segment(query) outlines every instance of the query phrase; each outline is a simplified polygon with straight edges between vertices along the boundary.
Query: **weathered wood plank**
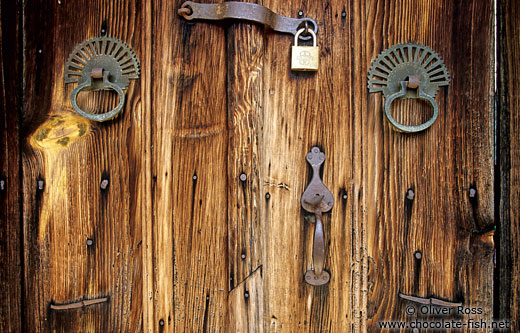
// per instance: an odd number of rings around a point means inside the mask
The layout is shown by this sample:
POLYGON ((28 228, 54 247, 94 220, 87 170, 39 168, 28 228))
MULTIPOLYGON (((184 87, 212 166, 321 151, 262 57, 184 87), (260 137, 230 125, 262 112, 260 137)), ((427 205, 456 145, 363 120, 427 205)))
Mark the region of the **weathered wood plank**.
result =
POLYGON ((228 216, 230 289, 234 288, 243 281, 262 264, 261 255, 261 237, 262 233, 260 217, 261 203, 259 165, 261 158, 258 147, 261 140, 263 84, 262 79, 263 55, 264 55, 263 40, 264 29, 249 23, 233 24, 228 30, 227 36, 228 86, 228 128, 229 132, 228 155, 228 216))
POLYGON ((228 192, 227 202, 228 212, 228 252, 230 295, 229 302, 230 329, 234 332, 263 332, 263 282, 261 274, 262 264, 262 244, 263 226, 260 213, 265 205, 261 191, 259 165, 262 158, 259 154, 259 144, 261 140, 263 86, 262 82, 264 29, 260 26, 249 23, 232 24, 227 31, 227 53, 228 71, 227 75, 228 103, 228 129, 229 133, 228 152, 228 178, 227 182, 228 192))
POLYGON ((520 1, 514 0, 498 1, 498 34, 497 49, 498 59, 498 96, 497 100, 498 112, 498 143, 497 158, 499 167, 497 173, 499 188, 496 189, 500 197, 498 213, 499 222, 497 230, 498 234, 497 262, 498 276, 497 310, 500 319, 509 319, 512 323, 512 331, 517 331, 520 326, 520 257, 518 249, 520 245, 520 162, 520 116, 518 111, 520 107, 520 80, 520 47, 518 40, 520 29, 518 22, 520 15, 520 1))
POLYGON ((229 332, 264 332, 264 311, 262 267, 261 266, 253 272, 243 281, 232 290, 229 295, 229 312, 230 316, 229 325, 229 332))
POLYGON ((181 7, 182 1, 154 1, 153 6, 153 21, 154 50, 152 54, 152 128, 153 218, 146 224, 151 224, 152 237, 150 257, 153 261, 152 289, 144 291, 153 295, 147 302, 148 312, 153 314, 153 321, 146 317, 145 329, 175 331, 227 331, 228 266, 227 259, 227 152, 226 53, 224 30, 221 26, 201 23, 194 24, 187 22, 177 15, 177 9, 181 7))
MULTIPOLYGON (((141 331, 142 320, 141 235, 140 204, 141 174, 150 171, 143 169, 143 125, 141 121, 144 111, 140 99, 140 80, 132 81, 126 93, 126 103, 122 114, 114 120, 104 123, 93 123, 77 115, 71 107, 69 97, 73 87, 63 84, 63 67, 69 53, 77 43, 100 34, 102 29, 132 46, 138 57, 146 53, 146 44, 142 44, 142 34, 148 25, 143 21, 140 3, 123 1, 25 1, 24 6, 24 53, 25 65, 24 78, 26 99, 24 104, 22 149, 25 292, 25 321, 27 331, 141 331), (73 306, 82 300, 98 299, 108 297, 108 301, 73 309, 60 309, 59 304, 73 306)), ((107 110, 117 102, 112 94, 99 92, 80 95, 80 104, 91 110, 101 107, 107 110)))
MULTIPOLYGON (((404 1, 370 1, 367 5, 366 57, 365 69, 380 51, 394 44, 411 41, 428 45, 439 53, 444 60, 452 78, 451 87, 439 91, 436 98, 439 104, 440 116, 434 125, 424 133, 414 135, 400 134, 392 130, 383 117, 381 96, 369 94, 364 114, 362 142, 364 167, 363 188, 367 242, 367 254, 370 262, 368 311, 366 317, 369 330, 378 328, 378 321, 391 319, 398 320, 427 319, 432 317, 418 315, 408 316, 405 312, 405 306, 414 304, 399 299, 398 292, 423 297, 434 297, 462 303, 466 307, 482 308, 483 313, 474 319, 492 319, 493 271, 493 250, 492 231, 494 222, 493 209, 493 150, 492 41, 492 1, 469 1, 461 2, 439 1, 410 2, 404 1), (420 259, 414 255, 417 251, 421 253, 420 259)), ((401 101, 394 106, 394 113, 411 124, 421 122, 428 114, 428 107, 415 101, 401 101)))
POLYGON ((345 4, 338 2, 263 1, 263 5, 282 15, 296 17, 300 9, 304 16, 312 17, 320 24, 317 43, 320 49, 320 70, 316 73, 298 73, 290 71, 290 55, 293 38, 287 35, 266 34, 264 72, 263 131, 261 149, 263 158, 261 162, 262 191, 270 195, 263 213, 265 260, 263 267, 264 291, 264 314, 266 330, 279 332, 302 331, 331 332, 348 330, 355 314, 352 307, 355 300, 352 294, 353 275, 361 273, 360 266, 352 266, 353 251, 352 200, 357 200, 357 195, 351 196, 356 186, 352 181, 355 171, 352 167, 352 159, 360 150, 354 143, 355 134, 353 130, 357 110, 348 106, 356 99, 350 96, 350 88, 354 89, 350 67, 355 55, 352 51, 355 43, 351 36, 351 25, 360 13, 359 3, 345 9, 345 4), (314 145, 320 146, 327 156, 323 168, 323 181, 334 195, 335 203, 332 212, 324 217, 326 252, 325 268, 331 273, 331 283, 317 288, 304 283, 304 272, 312 267, 312 243, 314 226, 305 220, 300 203, 300 198, 311 176, 305 157, 314 145))
POLYGON ((19 92, 20 85, 19 40, 20 35, 18 8, 20 4, 18 1, 0 2, 0 71, 1 75, 0 84, 0 241, 0 332, 22 332, 22 297, 21 232, 21 222, 20 209, 21 195, 20 186, 21 182, 20 165, 19 124, 20 118, 19 105, 20 107, 19 92))

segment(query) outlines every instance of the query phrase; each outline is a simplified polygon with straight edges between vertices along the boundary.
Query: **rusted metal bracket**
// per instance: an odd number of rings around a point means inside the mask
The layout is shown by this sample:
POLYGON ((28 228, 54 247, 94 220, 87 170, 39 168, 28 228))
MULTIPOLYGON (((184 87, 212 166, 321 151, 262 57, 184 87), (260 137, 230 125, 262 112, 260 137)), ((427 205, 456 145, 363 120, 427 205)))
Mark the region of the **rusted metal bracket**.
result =
POLYGON ((432 297, 428 298, 419 297, 410 295, 402 294, 404 293, 399 293, 399 297, 403 299, 421 304, 429 305, 433 305, 445 307, 458 307, 464 305, 460 302, 453 302, 447 301, 432 297))
MULTIPOLYGON (((315 20, 311 18, 291 18, 280 15, 261 5, 251 3, 230 1, 216 4, 203 4, 190 1, 185 1, 177 13, 187 20, 192 20, 196 19, 205 20, 213 20, 236 19, 257 22, 269 27, 275 31, 283 33, 287 33, 295 35, 301 28, 308 27, 304 24, 307 23, 309 29, 313 30, 316 34, 318 30, 318 26, 315 20)), ((308 34, 306 35, 300 35, 299 38, 303 40, 308 40, 313 37, 308 34)))
POLYGON ((314 214, 315 218, 315 228, 313 246, 313 269, 309 270, 305 273, 305 281, 310 284, 316 286, 322 285, 328 283, 330 279, 330 274, 323 270, 325 257, 325 247, 324 232, 322 220, 322 213, 330 211, 332 209, 334 201, 332 194, 323 183, 320 178, 319 173, 320 168, 325 160, 325 154, 317 147, 313 147, 306 157, 307 162, 310 164, 313 170, 313 176, 311 181, 304 192, 301 198, 301 205, 307 211, 314 214))
POLYGON ((101 303, 108 302, 109 298, 107 297, 103 297, 101 298, 94 299, 88 300, 83 300, 76 302, 67 304, 63 304, 59 305, 53 304, 50 305, 50 309, 57 311, 75 309, 77 309, 92 305, 101 303))

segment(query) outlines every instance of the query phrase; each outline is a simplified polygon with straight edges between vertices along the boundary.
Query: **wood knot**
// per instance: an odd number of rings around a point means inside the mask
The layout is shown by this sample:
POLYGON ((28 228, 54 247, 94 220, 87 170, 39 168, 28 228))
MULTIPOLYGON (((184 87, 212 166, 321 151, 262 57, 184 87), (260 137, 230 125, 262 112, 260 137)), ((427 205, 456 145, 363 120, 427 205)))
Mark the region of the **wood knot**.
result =
POLYGON ((70 114, 51 115, 48 120, 38 127, 30 139, 30 142, 32 146, 38 149, 55 149, 66 148, 73 142, 85 136, 90 131, 90 125, 88 120, 78 115, 70 113, 70 114))

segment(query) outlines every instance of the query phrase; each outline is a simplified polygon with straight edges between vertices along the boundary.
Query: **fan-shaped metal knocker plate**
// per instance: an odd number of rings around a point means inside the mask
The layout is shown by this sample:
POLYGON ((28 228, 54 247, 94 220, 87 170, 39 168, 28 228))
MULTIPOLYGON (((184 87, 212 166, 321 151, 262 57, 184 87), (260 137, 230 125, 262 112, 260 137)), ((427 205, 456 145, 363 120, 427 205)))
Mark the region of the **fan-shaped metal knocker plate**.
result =
POLYGON ((387 49, 380 53, 372 63, 368 75, 368 84, 369 92, 382 92, 385 98, 384 109, 385 115, 391 124, 400 131, 409 133, 423 131, 434 123, 438 115, 438 107, 435 96, 440 86, 450 85, 450 77, 447 69, 439 55, 428 47, 420 44, 399 44, 387 49), (394 99, 417 98, 428 101, 433 109, 433 115, 427 122, 414 126, 401 124, 394 119, 390 111, 390 106, 394 99))
POLYGON ((125 101, 125 95, 123 91, 127 88, 130 79, 135 79, 139 78, 140 72, 140 65, 134 51, 125 43, 118 39, 111 37, 95 37, 79 44, 74 48, 65 64, 64 75, 64 81, 66 84, 71 83, 79 83, 71 94, 71 103, 75 110, 81 115, 86 118, 97 121, 105 121, 116 117, 122 109, 125 101), (111 90, 115 90, 119 96, 119 103, 114 109, 108 112, 100 114, 87 113, 80 108, 77 103, 77 95, 82 91, 111 90))

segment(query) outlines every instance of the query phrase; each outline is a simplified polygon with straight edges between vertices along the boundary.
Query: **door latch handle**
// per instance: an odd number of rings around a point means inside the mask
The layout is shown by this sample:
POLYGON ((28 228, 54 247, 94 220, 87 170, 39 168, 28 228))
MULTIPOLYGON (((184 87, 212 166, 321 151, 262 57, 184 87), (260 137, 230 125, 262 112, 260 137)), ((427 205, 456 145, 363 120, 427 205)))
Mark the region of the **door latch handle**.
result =
POLYGON ((304 192, 301 198, 301 204, 304 210, 315 215, 315 227, 313 241, 313 253, 312 255, 313 269, 308 270, 305 274, 305 281, 310 284, 316 286, 323 285, 329 282, 330 278, 330 274, 324 270, 325 252, 325 238, 322 218, 322 214, 331 210, 333 206, 334 201, 332 193, 329 191, 320 178, 319 172, 321 167, 325 160, 325 154, 317 147, 313 147, 306 157, 307 162, 312 166, 313 174, 311 181, 304 192))
MULTIPOLYGON (((213 20, 236 19, 257 22, 269 27, 278 32, 285 33, 289 33, 295 35, 302 28, 311 29, 314 33, 318 33, 318 26, 315 20, 311 18, 291 18, 280 15, 263 6, 257 4, 251 3, 231 1, 215 4, 203 4, 190 1, 185 1, 178 10, 178 14, 187 20, 192 20, 196 19, 205 20, 213 20)), ((300 35, 299 38, 303 40, 309 40, 313 36, 307 35, 300 35)))

